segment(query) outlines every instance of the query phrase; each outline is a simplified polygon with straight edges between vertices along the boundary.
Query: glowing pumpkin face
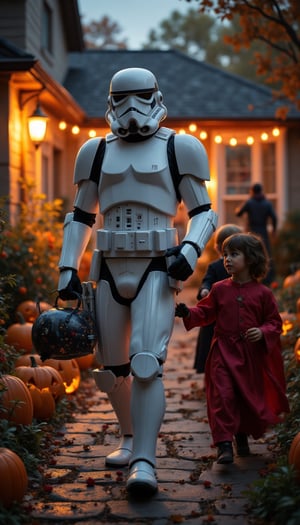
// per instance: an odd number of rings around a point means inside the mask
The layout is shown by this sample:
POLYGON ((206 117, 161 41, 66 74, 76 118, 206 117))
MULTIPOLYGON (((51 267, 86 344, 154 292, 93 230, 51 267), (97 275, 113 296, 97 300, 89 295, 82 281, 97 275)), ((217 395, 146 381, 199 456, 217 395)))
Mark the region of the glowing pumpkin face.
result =
POLYGON ((299 337, 296 342, 294 348, 294 354, 296 359, 299 364, 300 360, 300 337, 299 337))
POLYGON ((58 371, 62 378, 65 387, 65 391, 68 395, 74 392, 79 388, 81 378, 80 369, 76 360, 77 359, 64 360, 48 359, 44 361, 44 365, 50 366, 54 368, 58 371))

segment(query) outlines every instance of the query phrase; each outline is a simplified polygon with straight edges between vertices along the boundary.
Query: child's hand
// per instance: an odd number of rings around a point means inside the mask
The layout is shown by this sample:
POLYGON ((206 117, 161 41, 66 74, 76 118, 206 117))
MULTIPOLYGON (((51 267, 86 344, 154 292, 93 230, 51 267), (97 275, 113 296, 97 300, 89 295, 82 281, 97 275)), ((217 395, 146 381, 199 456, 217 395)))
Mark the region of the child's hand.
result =
POLYGON ((176 304, 175 312, 175 316, 182 318, 184 318, 190 316, 190 312, 188 307, 183 303, 178 303, 180 304, 176 304))
POLYGON ((261 330, 261 329, 253 327, 248 329, 245 334, 247 339, 251 342, 255 342, 260 340, 263 338, 263 334, 261 330))

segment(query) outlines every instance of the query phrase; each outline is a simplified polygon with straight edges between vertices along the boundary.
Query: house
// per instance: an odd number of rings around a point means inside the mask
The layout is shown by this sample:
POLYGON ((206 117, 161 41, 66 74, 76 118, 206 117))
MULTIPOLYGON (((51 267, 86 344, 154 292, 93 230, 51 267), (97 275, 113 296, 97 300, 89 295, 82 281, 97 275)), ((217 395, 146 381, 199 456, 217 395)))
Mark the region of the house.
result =
MULTIPOLYGON (((181 133, 191 133, 201 139, 207 150, 211 172, 211 181, 208 186, 214 209, 219 213, 219 224, 236 221, 234 210, 248 195, 250 184, 261 181, 269 199, 273 202, 281 225, 287 212, 298 208, 300 199, 300 178, 298 174, 300 162, 300 114, 292 109, 284 122, 275 118, 276 105, 269 89, 196 60, 176 51, 85 50, 77 0, 1 0, 0 7, 0 165, 1 195, 10 195, 10 210, 12 221, 16 217, 22 194, 20 180, 30 177, 35 181, 37 191, 45 193, 48 199, 64 198, 66 211, 71 209, 75 189, 72 182, 74 161, 79 147, 91 136, 104 135, 109 131, 105 119, 110 78, 115 72, 126 67, 146 67, 156 75, 169 114, 163 124, 181 133), (28 117, 39 108, 48 116, 46 136, 40 144, 30 140, 27 128, 28 117)), ((99 18, 103 15, 99 6, 99 18)))

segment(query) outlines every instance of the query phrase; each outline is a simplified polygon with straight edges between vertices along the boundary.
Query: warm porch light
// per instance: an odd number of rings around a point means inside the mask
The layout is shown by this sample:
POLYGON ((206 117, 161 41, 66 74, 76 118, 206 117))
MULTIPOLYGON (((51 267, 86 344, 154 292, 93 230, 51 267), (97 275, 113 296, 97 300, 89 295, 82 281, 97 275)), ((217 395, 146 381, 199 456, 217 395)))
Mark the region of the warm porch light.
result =
POLYGON ((220 135, 216 135, 214 139, 214 140, 216 144, 221 144, 223 139, 222 140, 222 136, 220 135))
POLYGON ((192 133, 196 132, 197 128, 197 125, 195 123, 191 123, 189 126, 189 131, 192 133))
POLYGON ((28 118, 28 129, 30 138, 37 148, 44 139, 46 134, 48 117, 46 114, 44 114, 38 102, 35 111, 28 118))
POLYGON ((67 127, 67 123, 64 121, 60 121, 58 126, 60 130, 64 131, 64 129, 65 131, 67 127))

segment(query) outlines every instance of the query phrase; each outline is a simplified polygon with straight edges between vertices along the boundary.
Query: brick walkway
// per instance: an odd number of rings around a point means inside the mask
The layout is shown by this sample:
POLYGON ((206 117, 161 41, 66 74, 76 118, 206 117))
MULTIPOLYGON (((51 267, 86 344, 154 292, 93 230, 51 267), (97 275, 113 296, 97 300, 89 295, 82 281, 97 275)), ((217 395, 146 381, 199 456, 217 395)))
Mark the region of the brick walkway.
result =
MULTIPOLYGON (((88 413, 76 415, 76 421, 66 424, 66 431, 56 465, 48 468, 49 484, 52 489, 42 500, 32 501, 34 522, 40 525, 93 524, 127 524, 131 523, 161 525, 180 523, 195 525, 210 523, 221 525, 248 525, 246 502, 244 492, 252 481, 259 478, 259 472, 271 458, 267 443, 250 441, 252 455, 247 458, 236 458, 233 466, 217 465, 215 461, 216 450, 211 447, 211 437, 206 415, 205 394, 201 391, 202 377, 194 372, 193 367, 197 329, 188 333, 183 329, 182 322, 176 319, 164 374, 167 403, 167 408, 157 446, 157 471, 159 491, 152 499, 144 501, 129 500, 125 488, 127 469, 113 470, 105 467, 104 459, 118 441, 116 420, 112 409, 105 396, 94 388, 93 380, 89 381, 91 394, 91 406, 88 413)), ((192 304, 197 292, 189 288, 180 294, 180 300, 192 304)))

